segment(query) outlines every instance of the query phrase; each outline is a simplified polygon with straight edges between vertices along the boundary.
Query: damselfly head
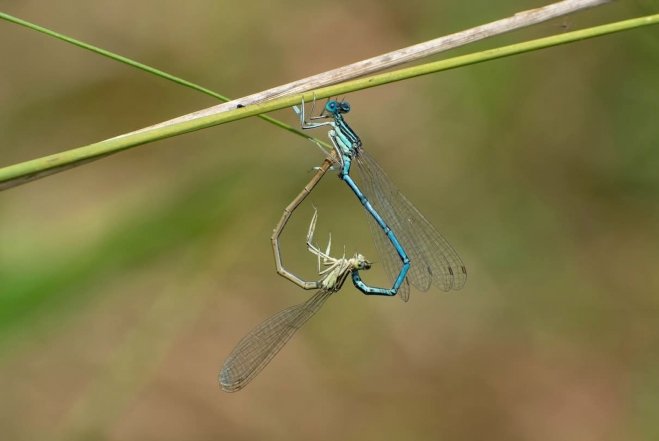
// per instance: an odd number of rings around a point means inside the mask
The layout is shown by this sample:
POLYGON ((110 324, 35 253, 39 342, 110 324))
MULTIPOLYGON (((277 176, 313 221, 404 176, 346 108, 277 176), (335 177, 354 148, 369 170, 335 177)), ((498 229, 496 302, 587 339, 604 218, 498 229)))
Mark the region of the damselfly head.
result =
POLYGON ((363 255, 359 254, 356 253, 353 258, 352 260, 354 269, 359 270, 369 270, 372 266, 371 262, 366 259, 363 255))
POLYGON ((327 103, 324 110, 331 114, 335 114, 348 113, 350 110, 350 104, 345 101, 340 101, 332 100, 327 103))

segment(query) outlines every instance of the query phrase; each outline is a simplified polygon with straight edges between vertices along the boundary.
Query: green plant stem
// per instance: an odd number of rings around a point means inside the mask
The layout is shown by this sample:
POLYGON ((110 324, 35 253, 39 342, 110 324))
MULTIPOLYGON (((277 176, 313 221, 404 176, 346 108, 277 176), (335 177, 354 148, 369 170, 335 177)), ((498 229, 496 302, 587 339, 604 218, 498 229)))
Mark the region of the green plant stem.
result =
MULTIPOLYGON (((201 86, 127 58, 88 44, 37 25, 17 18, 7 14, 0 12, 0 18, 5 20, 28 28, 69 43, 114 60, 142 70, 213 97, 225 102, 232 101, 227 97, 201 86)), ((258 117, 268 122, 304 138, 310 138, 307 134, 281 121, 266 115, 258 115, 258 117)), ((333 148, 330 145, 314 138, 315 142, 330 150, 333 148)))
POLYGON ((305 102, 317 98, 324 98, 365 89, 429 74, 551 47, 659 23, 659 14, 628 20, 508 46, 389 72, 318 89, 314 92, 306 92, 216 114, 204 116, 189 120, 100 142, 0 169, 0 189, 8 188, 136 146, 229 122, 262 114, 299 104, 304 97, 305 102))

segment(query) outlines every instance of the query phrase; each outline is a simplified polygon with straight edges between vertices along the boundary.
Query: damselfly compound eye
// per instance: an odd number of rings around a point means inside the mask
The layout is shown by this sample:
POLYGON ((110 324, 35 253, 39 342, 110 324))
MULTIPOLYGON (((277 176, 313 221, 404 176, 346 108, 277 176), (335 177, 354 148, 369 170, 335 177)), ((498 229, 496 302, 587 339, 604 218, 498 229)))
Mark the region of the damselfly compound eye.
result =
POLYGON ((327 103, 325 107, 327 111, 331 113, 335 113, 338 109, 339 108, 339 104, 335 101, 331 101, 327 103))

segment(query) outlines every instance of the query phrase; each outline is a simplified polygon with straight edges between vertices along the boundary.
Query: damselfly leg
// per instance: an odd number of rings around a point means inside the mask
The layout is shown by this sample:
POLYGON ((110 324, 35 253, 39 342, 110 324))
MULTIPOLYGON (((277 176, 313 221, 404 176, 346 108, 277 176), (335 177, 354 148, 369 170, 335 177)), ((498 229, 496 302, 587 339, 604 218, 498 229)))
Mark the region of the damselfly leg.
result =
POLYGON ((319 289, 310 299, 303 303, 286 309, 269 318, 254 329, 238 343, 225 362, 219 374, 219 382, 222 389, 228 392, 235 392, 240 390, 256 377, 292 337, 296 331, 318 311, 330 296, 340 290, 348 276, 362 270, 367 270, 371 268, 371 263, 363 256, 357 253, 350 259, 343 258, 337 259, 330 256, 330 244, 324 253, 313 243, 313 238, 317 217, 316 209, 307 235, 307 246, 310 252, 317 256, 321 279, 316 282, 306 282, 294 276, 303 283, 298 285, 306 289, 311 283, 319 289), (327 268, 321 270, 321 261, 327 268))

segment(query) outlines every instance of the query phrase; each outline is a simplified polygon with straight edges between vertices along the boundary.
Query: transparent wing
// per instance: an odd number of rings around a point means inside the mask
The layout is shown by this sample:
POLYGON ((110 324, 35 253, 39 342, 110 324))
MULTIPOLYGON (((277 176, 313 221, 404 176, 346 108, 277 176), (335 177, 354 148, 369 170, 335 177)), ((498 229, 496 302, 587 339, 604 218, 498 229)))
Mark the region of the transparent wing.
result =
MULTIPOLYGON (((408 273, 409 282, 422 291, 427 291, 431 283, 443 291, 462 288, 466 282, 467 272, 463 262, 447 241, 398 189, 371 156, 361 149, 357 151, 356 160, 362 181, 364 193, 396 235, 411 261, 411 267, 408 273)), ((403 264, 389 241, 383 242, 384 233, 377 235, 374 227, 375 221, 371 221, 371 229, 378 252, 390 277, 397 277, 403 264), (396 257, 397 263, 392 257, 396 257)))
POLYGON ((224 363, 219 376, 219 382, 222 389, 227 392, 236 392, 243 388, 262 371, 265 367, 290 339, 298 329, 316 313, 333 293, 332 291, 320 290, 304 303, 286 309, 269 318, 254 329, 240 341, 224 363))
MULTIPOLYGON (((431 284, 431 278, 429 272, 422 269, 428 266, 425 261, 425 256, 419 253, 420 247, 416 246, 416 240, 405 226, 398 221, 398 217, 390 215, 395 209, 391 204, 390 199, 376 188, 377 178, 372 169, 359 167, 362 186, 362 190, 376 211, 380 214, 391 229, 407 254, 412 264, 404 283, 399 291, 401 298, 406 302, 409 298, 409 281, 421 291, 427 291, 431 284)), ((370 213, 366 212, 369 225, 376 249, 392 284, 401 272, 402 262, 392 243, 370 213)))
MULTIPOLYGON (((369 226, 374 242, 376 250, 384 267, 390 281, 393 284, 399 275, 403 265, 400 257, 389 239, 370 213, 366 212, 369 226)), ((408 281, 410 272, 415 267, 411 266, 408 275, 399 289, 398 293, 403 301, 407 302, 409 300, 410 290, 408 281)), ((364 186, 362 190, 369 200, 376 211, 382 215, 382 210, 378 201, 373 200, 364 186)), ((390 225, 402 245, 397 230, 390 225)), ((430 279, 428 279, 427 285, 423 291, 426 291, 430 285, 430 279)), ((408 256, 413 263, 412 257, 408 256)))

